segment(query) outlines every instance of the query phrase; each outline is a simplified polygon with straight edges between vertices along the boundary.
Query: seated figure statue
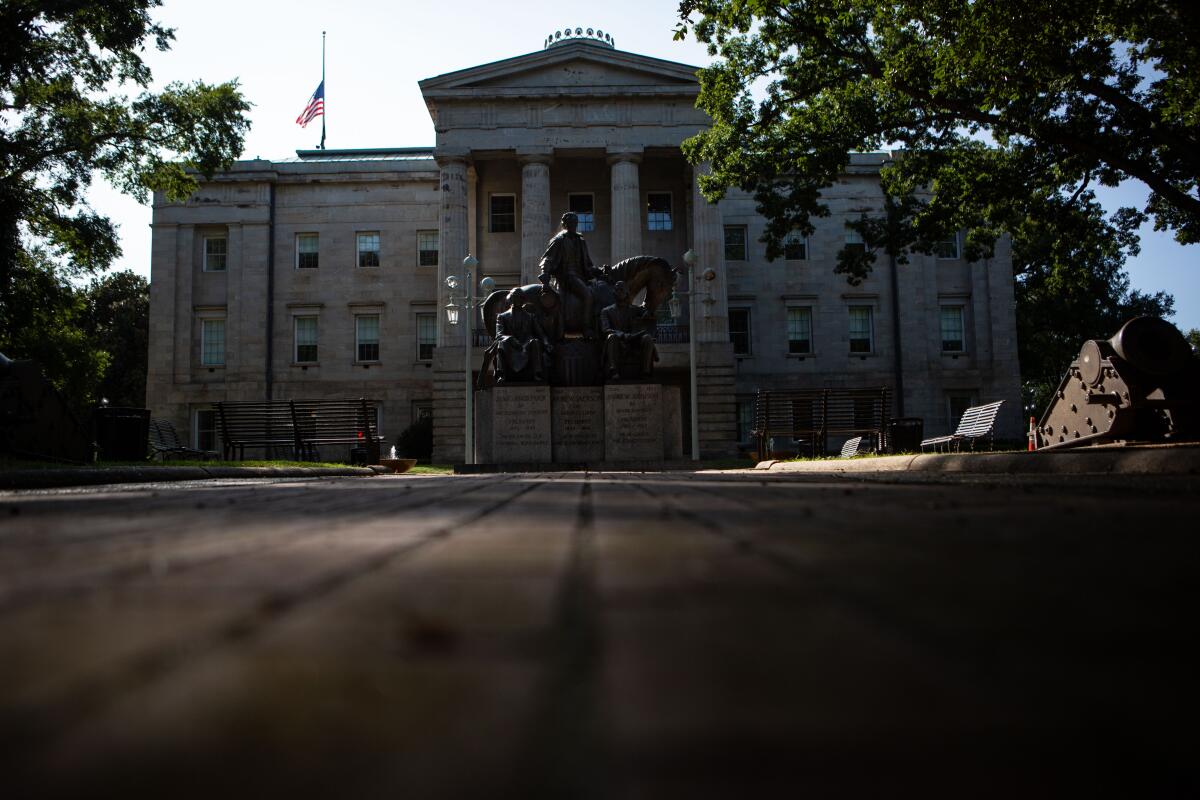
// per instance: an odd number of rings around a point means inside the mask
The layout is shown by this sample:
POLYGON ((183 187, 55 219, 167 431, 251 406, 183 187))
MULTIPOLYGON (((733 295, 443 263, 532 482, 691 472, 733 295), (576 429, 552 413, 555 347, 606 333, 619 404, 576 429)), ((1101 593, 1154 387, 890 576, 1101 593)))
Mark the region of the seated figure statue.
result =
POLYGON ((604 338, 604 363, 609 380, 620 379, 620 363, 627 354, 636 354, 639 358, 639 376, 644 377, 650 375, 656 354, 654 337, 647 328, 652 319, 644 308, 631 305, 628 290, 623 281, 619 281, 613 286, 617 302, 603 309, 601 316, 601 328, 604 338))
POLYGON ((497 383, 506 383, 524 379, 530 373, 533 381, 538 382, 545 380, 545 359, 551 349, 551 345, 536 316, 526 308, 526 295, 519 286, 509 293, 510 309, 496 316, 496 345, 497 349, 496 372, 497 383))

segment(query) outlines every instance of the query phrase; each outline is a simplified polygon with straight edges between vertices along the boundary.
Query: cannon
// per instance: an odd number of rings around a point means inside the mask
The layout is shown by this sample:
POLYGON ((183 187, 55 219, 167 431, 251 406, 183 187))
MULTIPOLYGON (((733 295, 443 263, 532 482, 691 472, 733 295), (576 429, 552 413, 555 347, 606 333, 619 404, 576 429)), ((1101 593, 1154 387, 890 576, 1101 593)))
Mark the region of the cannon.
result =
POLYGON ((1171 442, 1200 440, 1200 363, 1181 332, 1161 318, 1145 316, 1130 320, 1109 340, 1087 340, 1063 377, 1052 400, 1039 421, 1036 432, 1038 449, 1062 448, 1109 443, 1124 440, 1171 442))

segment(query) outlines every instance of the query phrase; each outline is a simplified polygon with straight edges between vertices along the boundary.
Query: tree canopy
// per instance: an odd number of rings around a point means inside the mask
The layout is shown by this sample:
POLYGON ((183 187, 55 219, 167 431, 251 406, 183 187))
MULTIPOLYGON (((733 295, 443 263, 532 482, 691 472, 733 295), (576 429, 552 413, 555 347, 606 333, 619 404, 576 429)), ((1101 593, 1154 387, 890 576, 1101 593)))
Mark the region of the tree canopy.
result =
MULTIPOLYGON (((1200 242, 1200 80, 1195 69, 1200 51, 1200 14, 1184 0, 1064 0, 1048 4, 1013 0, 911 0, 905 3, 870 0, 681 0, 677 39, 691 32, 720 60, 700 72, 700 104, 715 124, 684 144, 691 161, 711 161, 713 172, 700 183, 708 199, 718 199, 730 185, 752 191, 770 223, 765 239, 773 256, 790 230, 811 231, 811 217, 824 215, 818 192, 836 181, 851 152, 897 147, 905 154, 883 171, 884 190, 899 199, 927 190, 924 201, 910 209, 907 238, 926 252, 950 231, 969 228, 968 256, 986 255, 1000 230, 1011 230, 1023 220, 1031 199, 1054 203, 1059 195, 1088 202, 1088 188, 1136 178, 1152 190, 1146 209, 1122 212, 1129 218, 1145 212, 1183 243, 1200 242)), ((870 262, 844 265, 852 277, 870 268, 870 262)))
POLYGON ((20 256, 32 245, 42 246, 61 268, 75 275, 103 271, 121 253, 117 232, 111 221, 87 206, 85 194, 96 174, 139 199, 159 189, 175 200, 185 198, 196 186, 195 172, 208 176, 239 156, 249 123, 244 114, 250 108, 234 81, 213 85, 172 83, 159 92, 149 91, 153 76, 140 55, 146 43, 166 51, 174 33, 154 22, 149 14, 162 0, 117 0, 101 3, 78 0, 5 0, 0 6, 0 318, 5 317, 20 256), (121 93, 129 86, 140 92, 132 98, 121 93))

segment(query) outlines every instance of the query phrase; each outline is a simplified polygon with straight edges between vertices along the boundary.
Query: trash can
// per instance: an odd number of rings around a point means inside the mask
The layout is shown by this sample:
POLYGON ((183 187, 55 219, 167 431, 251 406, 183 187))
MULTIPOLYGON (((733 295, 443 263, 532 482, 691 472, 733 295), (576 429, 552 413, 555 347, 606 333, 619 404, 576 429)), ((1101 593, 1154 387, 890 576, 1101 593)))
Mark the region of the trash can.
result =
POLYGON ((150 415, 150 409, 121 407, 98 407, 94 415, 95 439, 101 459, 113 461, 143 461, 147 459, 150 415))
POLYGON ((893 454, 915 452, 920 451, 920 443, 923 438, 923 418, 895 418, 889 421, 888 430, 888 451, 893 454))

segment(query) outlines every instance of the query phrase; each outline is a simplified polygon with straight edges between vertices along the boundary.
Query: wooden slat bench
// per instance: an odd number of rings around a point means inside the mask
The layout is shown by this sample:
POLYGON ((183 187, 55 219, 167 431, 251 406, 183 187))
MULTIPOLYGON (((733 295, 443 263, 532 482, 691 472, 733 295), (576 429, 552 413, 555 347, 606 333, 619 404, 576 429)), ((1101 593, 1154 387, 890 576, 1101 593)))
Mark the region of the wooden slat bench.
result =
POLYGON ((207 460, 215 454, 185 446, 180 438, 174 425, 168 420, 151 418, 149 428, 149 444, 155 455, 165 459, 169 456, 174 455, 207 460))
POLYGON ((319 446, 338 444, 358 445, 366 448, 369 463, 378 463, 382 438, 378 433, 373 402, 362 398, 343 400, 225 401, 216 403, 222 434, 225 458, 243 460, 246 448, 262 448, 269 451, 282 449, 296 459, 316 460, 319 446))
POLYGON ((836 388, 785 390, 760 390, 757 397, 753 435, 757 438, 760 459, 769 458, 770 442, 772 438, 794 441, 810 456, 819 456, 829 452, 828 441, 829 437, 862 436, 882 450, 885 445, 890 409, 887 387, 872 388, 836 388))
POLYGON ((973 450, 977 441, 984 438, 993 439, 995 420, 1004 401, 998 401, 984 405, 971 407, 965 410, 954 432, 950 435, 934 437, 922 440, 921 445, 922 451, 931 446, 937 453, 943 446, 948 450, 959 450, 964 442, 968 442, 973 450))

